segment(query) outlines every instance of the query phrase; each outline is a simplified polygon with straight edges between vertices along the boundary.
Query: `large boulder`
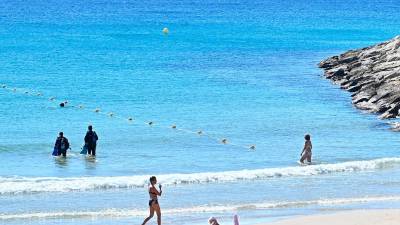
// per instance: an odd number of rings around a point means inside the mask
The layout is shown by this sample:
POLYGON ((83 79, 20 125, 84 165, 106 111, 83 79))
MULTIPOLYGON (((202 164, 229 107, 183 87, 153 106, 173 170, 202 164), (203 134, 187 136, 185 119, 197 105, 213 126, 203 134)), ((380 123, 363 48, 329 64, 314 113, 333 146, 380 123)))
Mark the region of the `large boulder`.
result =
POLYGON ((400 117, 400 35, 388 41, 364 48, 348 51, 338 56, 334 56, 324 60, 319 63, 319 67, 323 69, 326 78, 331 80, 342 88, 352 93, 352 102, 357 108, 371 112, 380 114, 380 119, 395 118, 400 117))

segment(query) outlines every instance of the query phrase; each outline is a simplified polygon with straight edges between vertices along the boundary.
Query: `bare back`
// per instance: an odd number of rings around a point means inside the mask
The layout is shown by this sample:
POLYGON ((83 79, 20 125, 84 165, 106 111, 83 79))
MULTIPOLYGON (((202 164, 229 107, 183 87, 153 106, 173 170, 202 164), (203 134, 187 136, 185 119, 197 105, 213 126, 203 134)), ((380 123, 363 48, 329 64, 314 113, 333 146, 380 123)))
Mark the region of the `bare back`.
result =
POLYGON ((312 144, 310 140, 306 140, 304 146, 304 151, 311 152, 312 148, 312 144))

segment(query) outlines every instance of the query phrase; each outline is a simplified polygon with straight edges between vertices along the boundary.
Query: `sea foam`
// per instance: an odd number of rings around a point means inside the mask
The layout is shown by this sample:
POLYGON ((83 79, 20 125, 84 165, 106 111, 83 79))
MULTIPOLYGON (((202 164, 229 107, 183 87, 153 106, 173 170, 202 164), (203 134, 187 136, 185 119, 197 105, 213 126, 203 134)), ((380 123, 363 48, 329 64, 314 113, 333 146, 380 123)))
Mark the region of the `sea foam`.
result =
MULTIPOLYGON (((305 201, 293 201, 271 202, 264 202, 248 204, 213 205, 204 205, 182 208, 171 208, 163 209, 163 215, 177 215, 199 213, 220 213, 227 212, 231 213, 243 210, 264 210, 271 209, 288 208, 312 206, 328 206, 352 204, 357 204, 375 202, 379 202, 400 201, 400 196, 374 196, 376 197, 366 196, 368 197, 348 198, 320 199, 305 201)), ((148 209, 121 209, 111 208, 95 211, 71 211, 49 212, 24 212, 16 214, 0 214, 0 220, 28 220, 41 219, 83 219, 88 218, 92 219, 108 217, 109 218, 134 217, 143 217, 148 215, 148 209)))
MULTIPOLYGON (((269 168, 249 170, 228 171, 218 172, 208 172, 185 174, 167 174, 157 175, 158 181, 166 186, 193 184, 236 182, 252 180, 260 180, 272 178, 311 176, 335 173, 340 173, 375 170, 392 167, 400 165, 400 158, 385 158, 362 161, 352 161, 333 164, 324 164, 305 166, 299 166, 276 168, 269 168)), ((85 191, 111 189, 117 189, 138 188, 145 187, 148 183, 148 179, 150 175, 135 175, 131 176, 90 177, 71 177, 67 178, 51 177, 0 177, 0 194, 27 194, 45 192, 62 192, 85 191)))

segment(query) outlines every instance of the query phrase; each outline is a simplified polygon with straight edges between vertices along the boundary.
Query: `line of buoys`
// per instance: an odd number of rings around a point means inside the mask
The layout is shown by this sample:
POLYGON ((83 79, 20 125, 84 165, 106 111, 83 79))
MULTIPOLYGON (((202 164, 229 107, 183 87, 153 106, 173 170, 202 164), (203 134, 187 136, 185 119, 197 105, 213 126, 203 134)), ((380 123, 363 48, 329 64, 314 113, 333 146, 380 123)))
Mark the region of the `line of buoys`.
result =
MULTIPOLYGON (((197 135, 207 137, 225 145, 229 145, 247 149, 252 150, 256 150, 256 145, 252 145, 248 146, 240 145, 233 143, 226 138, 219 138, 204 132, 203 130, 199 130, 195 131, 186 129, 179 127, 175 124, 173 124, 166 127, 165 128, 171 129, 183 132, 197 135)), ((128 121, 130 124, 134 122, 134 117, 130 116, 131 117, 123 117, 119 116, 113 112, 103 113, 100 108, 96 108, 93 110, 89 110, 95 113, 104 115, 110 117, 121 119, 128 121)), ((23 89, 13 88, 8 88, 8 86, 4 84, 0 85, 1 88, 10 90, 15 93, 17 93, 19 89, 25 94, 33 96, 45 97, 42 92, 23 89)), ((82 104, 75 105, 71 104, 67 101, 63 101, 59 103, 59 107, 64 108, 68 103, 68 107, 77 108, 83 110, 89 109, 82 104)), ((156 125, 154 121, 143 122, 149 126, 154 126, 156 125)), ((49 97, 48 100, 52 102, 56 101, 56 97, 49 97)), ((158 127, 162 127, 161 125, 158 127)))

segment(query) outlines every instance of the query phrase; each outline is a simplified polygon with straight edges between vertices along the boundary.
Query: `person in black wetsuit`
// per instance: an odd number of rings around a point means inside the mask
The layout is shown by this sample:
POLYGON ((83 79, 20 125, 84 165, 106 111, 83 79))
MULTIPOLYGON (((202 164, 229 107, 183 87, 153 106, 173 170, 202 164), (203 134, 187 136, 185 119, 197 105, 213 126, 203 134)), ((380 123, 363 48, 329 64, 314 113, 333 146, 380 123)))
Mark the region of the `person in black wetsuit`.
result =
POLYGON ((63 132, 60 132, 59 134, 59 138, 58 136, 55 143, 55 148, 56 148, 58 152, 58 156, 63 155, 61 156, 66 157, 66 153, 70 146, 67 138, 65 136, 64 138, 63 132))
POLYGON ((155 176, 151 176, 153 177, 150 177, 150 184, 148 190, 150 198, 149 203, 149 211, 150 215, 143 221, 142 225, 144 225, 154 216, 154 212, 156 212, 157 218, 157 224, 160 225, 161 225, 161 211, 160 206, 158 202, 158 196, 161 196, 162 192, 162 186, 163 185, 159 184, 159 190, 156 190, 158 189, 154 186, 157 184, 157 180, 155 176))
POLYGON ((85 145, 87 145, 88 150, 88 154, 94 156, 96 155, 96 147, 98 139, 98 137, 95 131, 93 131, 93 128, 90 124, 88 127, 88 130, 86 134, 84 139, 85 143, 85 145))

